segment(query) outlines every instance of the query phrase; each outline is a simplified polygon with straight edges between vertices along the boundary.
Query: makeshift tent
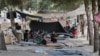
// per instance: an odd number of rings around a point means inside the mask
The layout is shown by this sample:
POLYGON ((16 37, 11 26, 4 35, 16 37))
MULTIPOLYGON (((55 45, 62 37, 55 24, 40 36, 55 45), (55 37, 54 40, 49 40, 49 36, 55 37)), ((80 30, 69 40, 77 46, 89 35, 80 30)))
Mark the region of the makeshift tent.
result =
POLYGON ((19 11, 15 11, 20 14, 22 18, 26 18, 26 16, 30 16, 29 17, 40 19, 38 20, 43 21, 42 17, 40 16, 33 15, 25 13, 19 11))
POLYGON ((43 22, 43 17, 39 16, 36 16, 25 13, 19 11, 15 11, 18 13, 24 18, 27 16, 34 18, 40 19, 39 20, 39 21, 35 21, 31 20, 30 24, 30 28, 32 31, 43 30, 49 32, 49 33, 54 31, 60 33, 65 33, 66 32, 61 24, 63 23, 59 22, 61 23, 57 22, 51 22, 47 23, 43 22), (42 22, 39 22, 40 20, 42 22))
POLYGON ((32 20, 30 23, 30 29, 33 31, 41 30, 46 31, 49 33, 53 32, 54 31, 58 33, 65 33, 66 32, 59 22, 50 22, 48 23, 36 21, 32 20))
MULTIPOLYGON (((26 18, 28 16, 28 17, 37 18, 39 21, 43 21, 43 19, 42 19, 43 17, 42 16, 32 15, 32 14, 25 13, 20 11, 12 11, 11 13, 13 13, 13 16, 15 18, 15 21, 16 21, 16 18, 19 23, 20 19, 18 20, 17 18, 19 17, 20 14, 21 18, 27 19, 26 18)), ((7 19, 10 19, 10 12, 8 12, 4 15, 4 17, 1 17, 4 18, 5 17, 4 21, 9 21, 10 22, 10 20, 7 19), (5 16, 6 16, 6 17, 5 16)), ((4 14, 4 13, 3 13, 4 14)))

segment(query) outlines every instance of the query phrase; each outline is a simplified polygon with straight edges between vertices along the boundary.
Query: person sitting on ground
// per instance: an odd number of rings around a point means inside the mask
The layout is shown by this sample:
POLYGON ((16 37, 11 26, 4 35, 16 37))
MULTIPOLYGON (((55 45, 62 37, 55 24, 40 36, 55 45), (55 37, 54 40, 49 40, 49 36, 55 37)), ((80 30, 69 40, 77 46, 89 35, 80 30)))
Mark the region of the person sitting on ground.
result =
POLYGON ((34 35, 33 31, 30 31, 29 34, 29 41, 34 42, 33 40, 35 38, 33 37, 34 35))
POLYGON ((68 26, 70 25, 66 26, 66 30, 69 32, 70 32, 70 26, 68 26))
POLYGON ((42 45, 47 45, 46 36, 44 34, 42 37, 42 45))
POLYGON ((56 43, 57 43, 57 38, 55 37, 57 37, 55 33, 56 32, 52 32, 51 37, 51 42, 56 43))
POLYGON ((72 29, 72 33, 75 38, 77 34, 77 30, 75 26, 73 26, 72 29))
POLYGON ((38 31, 37 34, 36 38, 35 36, 36 42, 36 43, 40 45, 41 43, 42 31, 38 31))

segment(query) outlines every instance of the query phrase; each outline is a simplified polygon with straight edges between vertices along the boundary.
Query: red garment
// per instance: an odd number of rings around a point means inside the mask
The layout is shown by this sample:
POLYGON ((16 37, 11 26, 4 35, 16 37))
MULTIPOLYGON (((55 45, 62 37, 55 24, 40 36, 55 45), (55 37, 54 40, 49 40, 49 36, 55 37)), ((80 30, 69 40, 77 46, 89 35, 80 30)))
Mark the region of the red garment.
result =
POLYGON ((72 32, 72 33, 74 36, 77 35, 76 29, 75 31, 72 32))

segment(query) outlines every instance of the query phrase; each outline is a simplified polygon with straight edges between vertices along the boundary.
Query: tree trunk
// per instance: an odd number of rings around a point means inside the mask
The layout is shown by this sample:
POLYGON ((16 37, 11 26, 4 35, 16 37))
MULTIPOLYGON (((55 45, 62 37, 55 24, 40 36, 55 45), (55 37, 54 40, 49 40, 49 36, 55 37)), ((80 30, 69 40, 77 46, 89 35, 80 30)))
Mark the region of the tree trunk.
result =
MULTIPOLYGON (((100 22, 99 24, 99 56, 100 56, 100 22)), ((98 10, 100 13, 100 0, 98 0, 98 10)))
POLYGON ((15 23, 12 11, 10 13, 10 18, 12 31, 15 37, 18 38, 16 32, 15 27, 15 23))
POLYGON ((80 21, 81 27, 82 36, 84 36, 84 22, 85 24, 84 19, 84 15, 80 15, 81 23, 80 21))
MULTIPOLYGON (((77 16, 78 28, 80 34, 81 31, 81 24, 80 15, 77 15, 77 16)), ((79 35, 79 37, 80 37, 80 36, 79 35)))
POLYGON ((84 0, 85 8, 86 13, 87 17, 88 30, 89 32, 88 31, 89 35, 89 45, 93 45, 93 29, 92 25, 91 16, 89 4, 89 0, 84 0))
POLYGON ((4 36, 3 32, 1 28, 1 24, 0 26, 0 50, 7 50, 4 38, 4 36))
POLYGON ((14 19, 13 12, 12 8, 8 7, 8 11, 10 12, 10 18, 12 31, 15 37, 18 39, 15 28, 15 23, 14 19))
POLYGON ((92 0, 92 9, 93 17, 94 29, 94 52, 97 52, 99 49, 99 36, 98 29, 99 31, 98 27, 98 23, 95 22, 95 18, 94 17, 96 13, 97 15, 98 11, 98 7, 97 0, 92 0))
POLYGON ((100 23, 99 25, 99 56, 100 56, 100 23))

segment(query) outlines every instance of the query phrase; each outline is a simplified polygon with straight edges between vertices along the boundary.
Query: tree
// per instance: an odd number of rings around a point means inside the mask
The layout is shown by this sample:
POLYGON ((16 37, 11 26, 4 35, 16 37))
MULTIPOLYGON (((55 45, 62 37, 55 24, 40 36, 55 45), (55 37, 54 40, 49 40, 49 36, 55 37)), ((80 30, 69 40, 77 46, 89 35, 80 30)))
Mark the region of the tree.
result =
POLYGON ((37 11, 44 10, 50 10, 54 8, 52 5, 54 4, 50 1, 52 0, 27 0, 27 1, 24 7, 25 7, 25 9, 33 8, 31 9, 37 11))
POLYGON ((0 26, 0 50, 7 50, 4 38, 3 30, 2 32, 1 28, 1 24, 0 26))
POLYGON ((54 8, 55 6, 55 9, 59 10, 70 11, 74 10, 80 6, 81 3, 82 5, 83 1, 81 0, 50 0, 55 3, 54 8))
POLYGON ((92 9, 93 17, 94 21, 93 19, 94 27, 94 52, 97 52, 99 49, 99 35, 98 30, 99 32, 98 23, 95 22, 95 17, 94 17, 98 12, 98 0, 92 0, 92 9))
POLYGON ((89 44, 92 45, 93 45, 93 41, 94 43, 93 38, 94 38, 93 35, 93 29, 92 24, 91 15, 90 10, 91 12, 90 8, 89 3, 90 5, 90 1, 88 0, 84 0, 85 9, 87 17, 88 30, 89 38, 89 44))
MULTIPOLYGON (((5 43, 4 36, 3 32, 1 28, 1 23, 0 25, 0 50, 7 50, 5 43)), ((5 7, 4 0, 0 0, 0 13, 2 8, 3 9, 5 7)))
MULTIPOLYGON (((100 0, 98 0, 98 10, 100 13, 100 0)), ((100 32, 99 34, 99 56, 100 56, 100 32)), ((99 24, 99 32, 100 30, 100 22, 99 24)))
POLYGON ((70 0, 56 0, 58 1, 54 0, 27 0, 27 2, 26 2, 24 7, 27 9, 32 8, 32 10, 37 10, 35 11, 44 10, 50 10, 63 11, 61 10, 65 11, 69 11, 70 9, 70 11, 75 9, 79 7, 82 2, 82 0, 74 0, 76 1, 70 0), (66 7, 66 5, 67 5, 67 6, 66 7), (74 7, 73 8, 73 6, 74 6, 74 7))
POLYGON ((6 5, 4 1, 5 0, 0 0, 0 12, 6 5))
POLYGON ((12 11, 14 11, 16 7, 21 6, 24 4, 25 0, 5 0, 5 2, 8 6, 8 10, 10 13, 10 18, 12 31, 17 38, 16 32, 14 28, 15 25, 14 18, 12 11))
MULTIPOLYGON (((5 1, 8 6, 9 4, 8 8, 10 5, 11 8, 10 12, 12 11, 12 7, 13 8, 15 7, 13 6, 22 5, 23 0, 0 0, 0 9, 2 9, 5 5, 5 1)), ((5 43, 3 31, 1 29, 1 25, 0 28, 0 50, 7 50, 5 43)), ((10 13, 11 22, 12 28, 14 31, 14 19, 12 15, 12 13, 10 13)), ((10 9, 10 8, 9 7, 9 9, 10 9)))
MULTIPOLYGON (((15 7, 17 6, 21 6, 25 0, 5 0, 5 1, 9 8, 10 9, 9 12, 12 12, 15 7)), ((13 13, 10 13, 11 25, 13 30, 14 25, 15 21, 14 23, 14 18, 12 14, 13 13)))

